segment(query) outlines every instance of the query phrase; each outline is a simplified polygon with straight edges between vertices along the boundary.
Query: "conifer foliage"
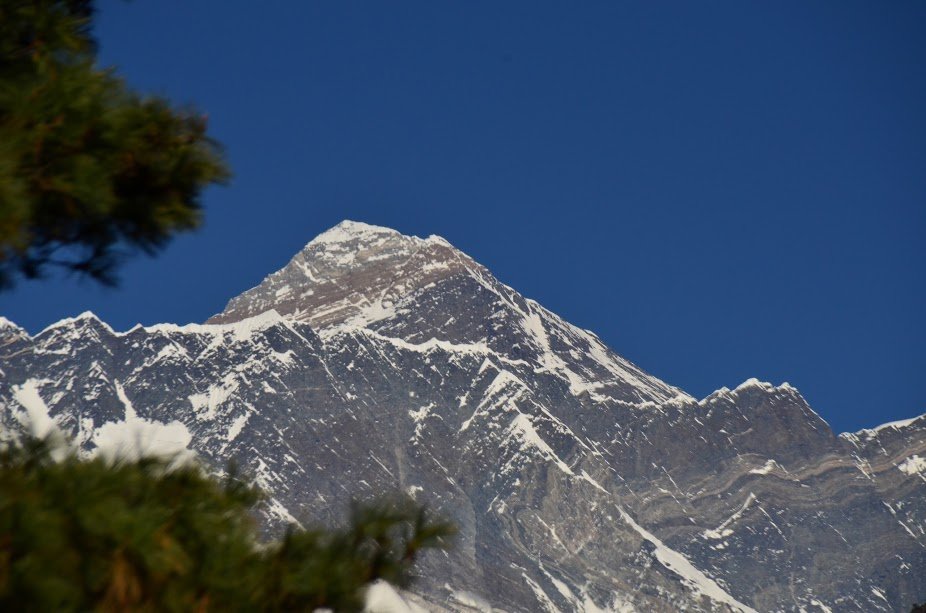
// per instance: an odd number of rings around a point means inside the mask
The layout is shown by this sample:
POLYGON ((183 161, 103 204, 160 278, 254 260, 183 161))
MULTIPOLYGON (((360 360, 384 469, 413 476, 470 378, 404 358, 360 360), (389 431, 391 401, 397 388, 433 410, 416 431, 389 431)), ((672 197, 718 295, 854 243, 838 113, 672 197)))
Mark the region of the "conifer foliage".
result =
POLYGON ((133 251, 156 253, 178 232, 194 229, 201 223, 200 193, 208 184, 224 182, 230 176, 219 145, 206 135, 206 118, 192 109, 176 109, 167 99, 137 94, 113 71, 96 66, 96 44, 91 34, 93 3, 88 0, 0 0, 0 288, 11 286, 18 276, 38 277, 54 266, 112 284, 121 259, 133 251))
POLYGON ((310 611, 321 608, 339 611, 361 611, 365 586, 380 578, 398 586, 409 586, 415 561, 424 548, 444 547, 453 529, 408 500, 354 505, 347 526, 336 530, 290 528, 281 540, 260 543, 253 512, 262 494, 232 471, 222 479, 212 477, 197 464, 150 457, 127 459, 84 458, 49 440, 29 439, 7 446, 0 455, 0 610, 71 611, 310 611))

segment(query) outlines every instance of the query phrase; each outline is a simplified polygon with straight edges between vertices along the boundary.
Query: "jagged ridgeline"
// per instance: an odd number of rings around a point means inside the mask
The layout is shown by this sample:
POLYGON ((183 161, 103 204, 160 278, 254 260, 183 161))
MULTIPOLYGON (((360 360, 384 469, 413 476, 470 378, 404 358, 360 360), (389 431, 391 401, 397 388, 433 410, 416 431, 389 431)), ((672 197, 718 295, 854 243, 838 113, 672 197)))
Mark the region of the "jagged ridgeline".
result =
POLYGON ((189 449, 219 466, 235 457, 272 497, 266 519, 268 530, 296 520, 331 521, 349 500, 399 488, 454 519, 459 529, 455 550, 426 555, 415 590, 430 610, 583 611, 904 611, 926 598, 926 418, 836 436, 793 387, 748 381, 734 390, 723 389, 700 401, 644 372, 606 347, 593 333, 577 328, 496 280, 489 271, 438 237, 423 239, 356 222, 344 222, 313 240, 285 266, 202 325, 161 325, 116 332, 89 313, 55 324, 33 337, 6 320, 0 326, 0 418, 9 430, 30 423, 69 431, 89 454, 141 444, 159 450, 189 449))

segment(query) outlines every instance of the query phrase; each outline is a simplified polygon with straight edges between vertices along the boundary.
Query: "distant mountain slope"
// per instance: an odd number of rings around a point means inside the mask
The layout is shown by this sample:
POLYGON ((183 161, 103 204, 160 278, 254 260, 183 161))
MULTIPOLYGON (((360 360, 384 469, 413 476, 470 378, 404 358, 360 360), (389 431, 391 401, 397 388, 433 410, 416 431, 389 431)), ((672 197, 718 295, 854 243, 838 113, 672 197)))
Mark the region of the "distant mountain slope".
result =
POLYGON ((160 449, 191 449, 218 465, 236 456, 272 495, 269 525, 299 519, 334 521, 348 499, 399 487, 454 517, 462 531, 455 551, 426 558, 419 592, 435 606, 451 610, 561 611, 792 610, 821 611, 903 611, 926 595, 926 418, 836 437, 794 388, 751 381, 697 401, 612 352, 593 334, 575 327, 499 282, 485 269, 438 237, 421 239, 365 224, 345 222, 311 241, 288 265, 241 295, 205 325, 139 327, 119 334, 90 314, 57 323, 32 338, 7 320, 0 321, 0 420, 8 433, 30 423, 72 431, 87 451, 142 443, 160 449))

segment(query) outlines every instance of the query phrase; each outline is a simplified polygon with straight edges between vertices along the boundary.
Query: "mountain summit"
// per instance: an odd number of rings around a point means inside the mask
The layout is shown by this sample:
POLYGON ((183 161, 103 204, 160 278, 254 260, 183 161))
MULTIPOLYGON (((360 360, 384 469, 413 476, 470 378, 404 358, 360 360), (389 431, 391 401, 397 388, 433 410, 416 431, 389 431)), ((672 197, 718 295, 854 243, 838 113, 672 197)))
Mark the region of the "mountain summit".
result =
POLYGON ((577 328, 494 278, 489 271, 439 237, 419 238, 356 222, 344 222, 310 241, 286 266, 234 299, 205 325, 139 327, 117 333, 90 314, 64 320, 31 337, 10 322, 0 321, 0 422, 5 430, 61 428, 73 434, 88 455, 143 443, 157 449, 190 449, 218 467, 234 456, 269 494, 265 520, 268 531, 293 521, 335 521, 349 499, 400 489, 452 517, 461 530, 455 550, 426 557, 416 598, 434 611, 900 611, 926 598, 926 417, 836 436, 793 387, 750 380, 733 389, 723 388, 700 401, 647 373, 606 347, 593 333, 577 328))
POLYGON ((293 319, 310 323, 319 329, 346 323, 362 324, 386 317, 403 297, 427 285, 470 268, 480 268, 475 263, 444 240, 435 236, 423 239, 403 235, 391 229, 350 221, 344 221, 313 239, 282 269, 270 275, 259 285, 230 300, 224 311, 210 319, 208 323, 222 323, 241 320, 272 308, 293 319))
POLYGON ((285 267, 264 279, 259 285, 230 300, 225 310, 206 323, 230 323, 254 316, 271 309, 292 320, 306 322, 324 337, 360 330, 407 343, 444 343, 446 347, 477 348, 516 360, 530 360, 535 368, 560 374, 573 392, 634 403, 663 402, 676 398, 691 399, 683 392, 649 375, 605 347, 597 337, 570 324, 497 280, 488 270, 438 236, 422 239, 403 235, 394 230, 346 220, 313 239, 285 267))

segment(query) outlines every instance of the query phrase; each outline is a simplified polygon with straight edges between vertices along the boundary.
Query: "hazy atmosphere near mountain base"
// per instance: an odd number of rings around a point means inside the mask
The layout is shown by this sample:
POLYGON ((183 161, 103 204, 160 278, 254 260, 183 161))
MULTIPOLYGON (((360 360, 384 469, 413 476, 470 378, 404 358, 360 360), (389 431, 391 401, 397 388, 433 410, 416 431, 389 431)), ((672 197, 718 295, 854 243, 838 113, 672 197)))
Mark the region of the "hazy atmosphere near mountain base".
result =
POLYGON ((231 186, 207 193, 205 231, 180 238, 159 259, 130 261, 115 292, 77 281, 26 284, 0 296, 0 312, 33 332, 88 309, 123 331, 136 323, 201 322, 284 262, 310 238, 346 217, 376 223, 418 235, 441 234, 488 266, 499 278, 604 339, 648 370, 698 396, 753 376, 796 385, 838 432, 916 415, 926 407, 926 328, 921 307, 925 300, 926 80, 925 6, 919 2, 747 3, 583 3, 582 7, 548 3, 405 4, 400 8, 372 3, 274 3, 256 12, 248 3, 120 2, 101 2, 97 29, 103 62, 118 66, 133 85, 195 103, 209 113, 213 132, 227 147, 236 176, 231 186))

